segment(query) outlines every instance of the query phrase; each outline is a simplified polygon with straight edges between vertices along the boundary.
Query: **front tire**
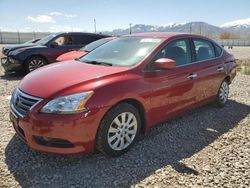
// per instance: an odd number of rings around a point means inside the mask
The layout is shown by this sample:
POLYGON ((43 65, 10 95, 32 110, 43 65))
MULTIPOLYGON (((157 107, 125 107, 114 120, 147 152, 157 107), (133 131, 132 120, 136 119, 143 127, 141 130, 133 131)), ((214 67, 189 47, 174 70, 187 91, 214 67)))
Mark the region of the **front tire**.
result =
POLYGON ((216 100, 216 104, 218 107, 222 107, 225 106, 226 103, 228 99, 229 91, 229 85, 227 80, 225 79, 221 84, 219 89, 218 92, 216 100))
POLYGON ((27 74, 41 67, 46 65, 47 63, 45 59, 41 57, 37 56, 34 56, 30 58, 25 62, 25 73, 27 74))
POLYGON ((97 133, 96 144, 97 149, 104 154, 109 156, 116 157, 121 155, 129 150, 135 142, 140 132, 141 126, 141 121, 139 113, 137 109, 133 105, 125 103, 120 103, 111 109, 104 117, 100 124, 99 129, 97 133))

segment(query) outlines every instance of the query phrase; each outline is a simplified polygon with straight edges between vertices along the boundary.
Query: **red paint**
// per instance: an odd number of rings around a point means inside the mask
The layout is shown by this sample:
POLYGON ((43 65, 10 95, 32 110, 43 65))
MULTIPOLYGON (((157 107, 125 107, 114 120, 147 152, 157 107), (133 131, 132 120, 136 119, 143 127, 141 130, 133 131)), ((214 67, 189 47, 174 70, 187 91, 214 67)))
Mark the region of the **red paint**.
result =
POLYGON ((89 52, 79 50, 77 51, 73 51, 66 53, 63 54, 58 57, 57 57, 56 61, 58 62, 72 60, 79 58, 87 54, 89 52))
POLYGON ((33 148, 42 151, 67 154, 67 153, 90 152, 94 150, 95 140, 96 133, 101 120, 107 111, 122 100, 132 99, 141 104, 144 110, 145 124, 146 129, 197 106, 210 102, 215 99, 218 90, 221 82, 228 76, 233 79, 236 73, 234 58, 226 52, 220 57, 216 59, 200 63, 195 63, 166 70, 162 70, 151 72, 145 70, 146 66, 157 51, 171 40, 177 38, 194 36, 189 34, 159 33, 147 33, 145 34, 133 34, 132 37, 158 37, 163 38, 162 42, 141 62, 138 65, 130 67, 115 67, 86 64, 74 61, 49 65, 39 69, 27 75, 18 86, 20 90, 27 93, 44 99, 41 103, 34 107, 25 118, 19 120, 19 125, 25 132, 27 144, 33 148), (95 93, 87 103, 89 111, 70 115, 59 115, 43 114, 39 112, 42 106, 46 104, 49 100, 55 97, 93 89, 95 93), (55 138, 65 139, 74 144, 75 148, 53 148, 40 145, 33 140, 32 135, 37 135, 55 138), (191 80, 186 77, 194 72, 199 76, 191 80), (218 66, 224 67, 226 71, 220 72, 216 71, 218 66))

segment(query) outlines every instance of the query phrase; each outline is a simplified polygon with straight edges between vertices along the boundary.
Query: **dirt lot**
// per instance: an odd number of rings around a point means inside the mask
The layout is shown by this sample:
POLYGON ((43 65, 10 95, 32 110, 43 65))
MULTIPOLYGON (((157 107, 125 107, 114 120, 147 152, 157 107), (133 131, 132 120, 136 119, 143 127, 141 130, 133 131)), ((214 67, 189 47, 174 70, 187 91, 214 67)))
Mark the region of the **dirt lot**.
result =
POLYGON ((22 77, 14 74, 5 76, 1 66, 0 68, 0 176, 0 187, 96 187, 238 187, 250 187, 250 76, 238 74, 230 87, 230 97, 227 105, 223 108, 216 108, 212 105, 208 105, 192 111, 182 116, 167 122, 153 129, 147 134, 141 137, 134 147, 126 154, 118 158, 108 158, 98 153, 85 155, 65 156, 54 155, 36 152, 31 150, 16 137, 8 117, 9 109, 9 101, 6 99, 22 77))

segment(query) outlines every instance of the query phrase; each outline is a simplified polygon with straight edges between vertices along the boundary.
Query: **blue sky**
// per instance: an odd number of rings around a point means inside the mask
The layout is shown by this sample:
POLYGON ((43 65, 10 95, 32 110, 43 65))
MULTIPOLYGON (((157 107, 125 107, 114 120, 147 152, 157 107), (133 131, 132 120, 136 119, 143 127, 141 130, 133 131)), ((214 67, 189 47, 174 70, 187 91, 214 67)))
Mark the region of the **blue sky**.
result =
POLYGON ((88 32, 94 31, 93 20, 96 19, 98 31, 111 30, 119 28, 125 28, 129 27, 129 23, 136 24, 165 25, 171 22, 176 22, 180 23, 194 21, 204 21, 218 26, 226 22, 241 19, 250 18, 250 0, 210 0, 206 1, 200 0, 189 0, 187 1, 181 0, 111 0, 0 0, 0 30, 21 31, 67 31, 75 30, 90 31, 88 32))

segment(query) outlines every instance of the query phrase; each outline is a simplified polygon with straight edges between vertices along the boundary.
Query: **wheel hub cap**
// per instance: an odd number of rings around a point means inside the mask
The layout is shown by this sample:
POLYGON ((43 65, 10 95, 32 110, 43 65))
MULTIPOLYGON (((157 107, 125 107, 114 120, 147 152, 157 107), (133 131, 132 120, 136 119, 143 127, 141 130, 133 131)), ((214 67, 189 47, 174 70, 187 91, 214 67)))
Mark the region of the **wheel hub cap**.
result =
POLYGON ((137 131, 137 120, 134 114, 130 112, 124 112, 120 114, 112 121, 112 122, 108 131, 108 135, 107 136, 109 145, 112 149, 117 151, 122 150, 128 147, 133 141, 136 135, 137 131))
POLYGON ((225 82, 223 82, 220 88, 219 98, 222 103, 225 103, 227 100, 229 92, 229 87, 227 83, 225 82))

